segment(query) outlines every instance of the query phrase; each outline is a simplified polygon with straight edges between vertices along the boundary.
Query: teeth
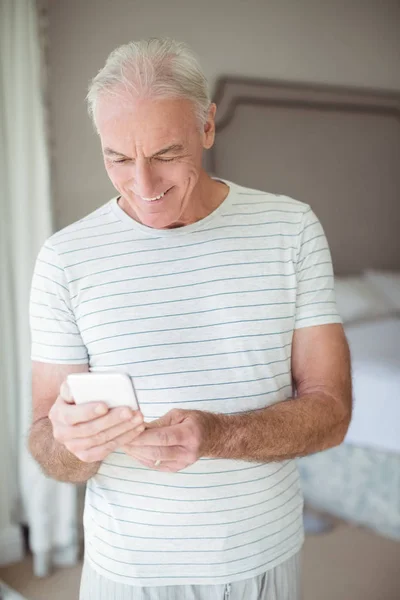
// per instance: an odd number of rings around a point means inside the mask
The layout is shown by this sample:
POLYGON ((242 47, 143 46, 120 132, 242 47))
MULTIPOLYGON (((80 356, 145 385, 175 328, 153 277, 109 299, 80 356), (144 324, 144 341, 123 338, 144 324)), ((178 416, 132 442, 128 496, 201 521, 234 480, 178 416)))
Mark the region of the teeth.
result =
POLYGON ((158 196, 153 198, 148 198, 142 197, 143 200, 150 202, 155 201, 161 199, 164 195, 164 193, 163 193, 158 196))

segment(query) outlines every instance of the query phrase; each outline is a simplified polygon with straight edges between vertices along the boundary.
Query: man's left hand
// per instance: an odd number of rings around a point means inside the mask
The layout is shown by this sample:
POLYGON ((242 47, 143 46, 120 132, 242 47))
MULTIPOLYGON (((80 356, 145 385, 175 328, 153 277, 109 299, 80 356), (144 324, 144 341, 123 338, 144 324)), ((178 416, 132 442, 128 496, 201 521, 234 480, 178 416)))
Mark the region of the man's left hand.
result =
POLYGON ((218 419, 216 415, 202 411, 173 409, 161 418, 146 424, 146 430, 141 434, 130 444, 122 448, 125 452, 144 465, 160 471, 171 472, 177 472, 193 464, 202 456, 206 455, 212 448, 216 433, 218 419))

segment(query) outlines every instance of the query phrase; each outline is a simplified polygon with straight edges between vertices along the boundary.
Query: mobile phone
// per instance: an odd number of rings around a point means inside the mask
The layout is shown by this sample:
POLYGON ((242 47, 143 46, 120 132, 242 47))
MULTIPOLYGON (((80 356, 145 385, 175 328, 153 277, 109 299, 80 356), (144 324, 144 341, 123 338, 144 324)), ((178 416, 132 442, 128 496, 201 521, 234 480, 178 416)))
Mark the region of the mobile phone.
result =
POLYGON ((127 406, 134 410, 139 410, 139 406, 131 379, 126 373, 110 372, 92 373, 88 373, 74 373, 67 376, 67 382, 75 403, 78 404, 89 402, 104 402, 110 408, 122 406, 127 406))

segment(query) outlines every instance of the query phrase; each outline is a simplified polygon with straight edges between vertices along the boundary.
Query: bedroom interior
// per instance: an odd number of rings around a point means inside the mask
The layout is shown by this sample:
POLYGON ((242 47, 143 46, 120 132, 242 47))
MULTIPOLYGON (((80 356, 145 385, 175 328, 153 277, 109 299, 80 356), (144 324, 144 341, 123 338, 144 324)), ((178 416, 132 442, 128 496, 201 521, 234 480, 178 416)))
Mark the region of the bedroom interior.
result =
MULTIPOLYGON (((298 460, 305 498, 304 599, 389 600, 399 599, 400 511, 400 169, 400 7, 395 0, 349 3, 339 0, 323 7, 318 0, 260 2, 256 0, 193 3, 190 9, 183 0, 171 0, 168 7, 159 0, 133 8, 130 0, 119 0, 117 7, 106 0, 63 2, 3 0, 0 23, 9 18, 20 33, 19 44, 29 24, 35 36, 38 55, 36 87, 30 84, 41 101, 32 136, 43 136, 35 156, 43 156, 32 197, 44 218, 40 222, 32 216, 32 208, 25 207, 28 218, 23 228, 11 226, 15 236, 28 236, 24 268, 6 276, 28 279, 36 249, 48 234, 83 216, 115 194, 104 172, 97 140, 85 111, 86 85, 112 48, 131 39, 165 34, 187 41, 197 52, 209 78, 218 108, 216 143, 205 159, 205 168, 215 176, 258 189, 289 196, 310 204, 321 221, 329 241, 334 266, 336 298, 352 353, 354 414, 344 445, 298 460), (229 32, 225 22, 228 9, 232 16, 229 32)), ((29 393, 27 389, 27 339, 22 330, 3 381, 2 398, 12 388, 19 407, 8 415, 10 426, 0 448, 10 461, 0 476, 0 600, 68 599, 78 597, 82 549, 82 505, 84 488, 52 482, 43 477, 27 455, 23 440, 29 418, 29 393), (24 535, 11 536, 18 524, 25 524, 24 535), (22 386, 8 384, 13 377, 22 386)), ((14 316, 22 314, 28 291, 26 284, 11 283, 19 297, 14 316)), ((6 325, 12 301, 2 294, 2 326, 6 325)), ((12 214, 2 201, 4 222, 14 223, 20 209, 12 214)), ((11 76, 3 60, 1 84, 11 76)), ((16 187, 15 204, 29 187, 16 187)), ((33 176, 26 155, 26 168, 31 186, 33 176)), ((10 194, 11 180, 1 195, 10 194)), ((13 333, 7 330, 7 344, 13 333)))

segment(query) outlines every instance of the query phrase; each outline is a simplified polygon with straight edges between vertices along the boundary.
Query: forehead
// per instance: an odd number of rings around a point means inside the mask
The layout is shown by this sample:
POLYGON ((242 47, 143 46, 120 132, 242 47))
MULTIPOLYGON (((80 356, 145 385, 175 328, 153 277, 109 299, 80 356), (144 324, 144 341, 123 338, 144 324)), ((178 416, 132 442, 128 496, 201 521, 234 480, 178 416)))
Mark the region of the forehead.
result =
POLYGON ((193 104, 185 99, 168 99, 132 98, 128 96, 99 98, 96 108, 96 123, 103 146, 118 143, 118 147, 124 143, 142 146, 149 146, 172 142, 177 143, 184 143, 189 141, 191 136, 198 134, 197 125, 193 104))

